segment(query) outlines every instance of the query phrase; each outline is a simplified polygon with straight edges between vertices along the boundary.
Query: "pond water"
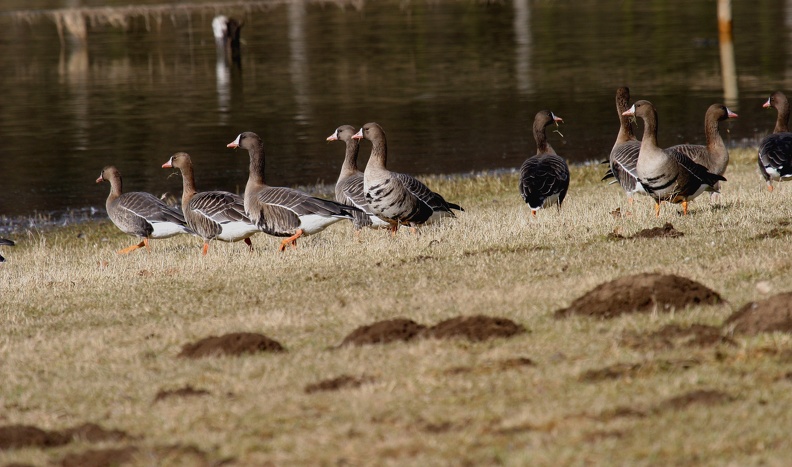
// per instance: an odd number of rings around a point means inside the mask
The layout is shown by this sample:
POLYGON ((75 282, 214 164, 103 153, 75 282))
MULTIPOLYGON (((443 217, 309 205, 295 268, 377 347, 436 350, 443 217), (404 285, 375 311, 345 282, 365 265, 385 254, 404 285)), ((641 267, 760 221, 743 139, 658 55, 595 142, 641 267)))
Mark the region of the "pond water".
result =
MULTIPOLYGON (((247 175, 248 154, 225 148, 241 131, 256 131, 265 142, 268 183, 288 186, 335 182, 343 157, 343 144, 324 141, 338 125, 377 121, 387 131, 390 169, 416 174, 439 174, 515 168, 536 150, 530 129, 535 112, 548 108, 566 121, 549 139, 559 154, 574 163, 606 159, 618 129, 613 93, 619 85, 630 85, 634 99, 647 98, 659 108, 661 145, 703 141, 703 114, 711 103, 724 101, 715 1, 645 0, 376 1, 186 2, 171 5, 147 1, 126 8, 128 1, 42 1, 4 0, 0 6, 0 214, 4 219, 41 214, 57 216, 69 210, 102 214, 109 187, 93 183, 104 165, 116 165, 124 177, 124 190, 180 194, 180 179, 160 166, 177 150, 192 154, 199 189, 243 190, 247 175), (229 65, 217 55, 210 22, 217 13, 243 21, 240 66, 229 65), (79 8, 81 23, 70 33, 65 7, 79 8), (84 43, 79 38, 80 24, 86 32, 84 43)), ((741 118, 721 124, 728 145, 750 145, 773 128, 775 113, 760 107, 772 90, 792 90, 790 51, 792 1, 734 2, 734 49, 739 95, 726 102, 741 118)), ((370 147, 364 141, 361 157, 364 164, 370 147)))

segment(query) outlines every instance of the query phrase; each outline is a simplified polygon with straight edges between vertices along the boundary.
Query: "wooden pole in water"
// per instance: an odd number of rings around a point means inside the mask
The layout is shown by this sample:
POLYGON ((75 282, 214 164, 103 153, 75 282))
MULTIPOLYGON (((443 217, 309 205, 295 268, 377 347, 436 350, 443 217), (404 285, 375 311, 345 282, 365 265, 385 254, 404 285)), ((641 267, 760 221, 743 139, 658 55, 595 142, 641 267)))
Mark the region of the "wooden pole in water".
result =
POLYGON ((731 0, 718 0, 717 7, 719 38, 721 67, 724 92, 724 98, 726 105, 732 106, 736 108, 738 96, 737 76, 733 44, 732 25, 732 17, 731 0))

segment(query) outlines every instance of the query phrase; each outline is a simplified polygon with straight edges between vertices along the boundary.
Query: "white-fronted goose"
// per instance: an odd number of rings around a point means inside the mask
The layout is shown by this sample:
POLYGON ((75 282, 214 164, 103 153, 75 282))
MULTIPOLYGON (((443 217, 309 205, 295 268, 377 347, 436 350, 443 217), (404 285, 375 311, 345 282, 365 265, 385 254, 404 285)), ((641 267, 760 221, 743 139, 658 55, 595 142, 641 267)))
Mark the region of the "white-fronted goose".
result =
POLYGON ((226 147, 247 149, 250 157, 249 176, 246 186, 244 200, 245 212, 253 223, 262 231, 273 236, 288 237, 280 243, 280 251, 284 251, 289 244, 295 249, 297 238, 320 232, 330 225, 343 219, 352 219, 352 212, 360 209, 331 201, 313 197, 299 190, 283 187, 272 187, 265 184, 264 171, 264 154, 263 143, 259 136, 251 132, 243 132, 226 147))
POLYGON ((193 233, 187 226, 184 218, 180 212, 168 206, 159 199, 148 193, 138 192, 122 193, 122 180, 119 170, 113 166, 107 166, 102 171, 96 182, 108 181, 111 185, 110 192, 106 202, 106 210, 113 223, 123 232, 143 239, 140 243, 118 251, 119 254, 126 254, 144 246, 149 249, 149 239, 169 238, 178 234, 189 234, 193 233))
POLYGON ((390 224, 390 229, 394 236, 400 225, 409 226, 414 232, 417 227, 445 216, 455 217, 453 210, 464 211, 459 205, 447 202, 442 196, 432 191, 424 184, 410 175, 390 171, 386 168, 387 158, 387 141, 383 130, 377 123, 371 122, 366 124, 352 137, 357 140, 366 139, 372 143, 372 150, 364 172, 364 195, 366 201, 376 215, 390 224))
POLYGON ((641 144, 634 135, 630 118, 622 114, 629 109, 630 92, 628 87, 619 87, 616 92, 616 107, 620 122, 620 129, 609 157, 609 168, 602 180, 614 177, 614 183, 618 182, 625 192, 629 203, 633 203, 633 195, 637 193, 646 194, 637 177, 636 167, 641 144))
POLYGON ((772 107, 777 110, 777 119, 773 134, 767 136, 759 143, 758 162, 760 171, 766 182, 769 191, 773 191, 772 181, 784 181, 792 179, 792 133, 789 132, 788 125, 790 114, 789 104, 785 95, 779 91, 775 91, 763 105, 764 109, 772 107))
MULTIPOLYGON (((0 239, 0 246, 13 246, 16 244, 12 241, 7 239, 1 238, 0 239)), ((5 261, 5 259, 1 254, 0 257, 0 263, 5 261)))
POLYGON ((377 228, 387 228, 390 224, 377 216, 368 205, 365 199, 363 191, 364 181, 364 173, 357 168, 357 160, 359 149, 359 140, 352 138, 356 132, 353 126, 343 125, 336 129, 334 133, 328 137, 326 141, 343 141, 346 145, 345 157, 338 180, 335 186, 335 197, 337 202, 358 207, 361 211, 353 211, 353 227, 358 231, 364 227, 377 228))
POLYGON ((630 115, 642 118, 644 125, 644 129, 638 161, 636 166, 638 179, 646 191, 656 202, 655 210, 658 217, 661 201, 668 201, 674 203, 682 203, 684 215, 688 210, 688 202, 707 189, 715 191, 715 186, 719 180, 726 181, 723 176, 711 173, 703 166, 693 161, 682 152, 672 149, 662 149, 657 144, 658 118, 656 109, 649 101, 639 100, 623 115, 630 115))
MULTIPOLYGON (((707 145, 694 145, 686 144, 673 146, 669 149, 675 150, 681 152, 697 163, 706 167, 709 172, 722 176, 725 172, 729 161, 729 156, 728 151, 719 132, 719 122, 732 118, 736 118, 739 116, 722 104, 713 104, 706 110, 704 124, 705 134, 707 145)), ((720 190, 720 182, 714 188, 720 190)))
POLYGON ((248 245, 251 251, 253 249, 250 237, 260 230, 253 224, 245 214, 242 196, 223 191, 208 191, 198 193, 195 186, 193 168, 191 157, 186 152, 177 152, 162 166, 164 168, 178 168, 181 172, 183 183, 183 191, 181 203, 183 213, 188 226, 205 241, 201 253, 206 256, 209 248, 209 241, 215 239, 228 242, 234 242, 242 240, 248 245))
POLYGON ((520 192, 525 202, 530 206, 533 217, 539 209, 555 204, 560 208, 569 188, 570 176, 568 166, 565 160, 556 154, 554 150, 548 142, 545 128, 552 123, 563 122, 562 118, 555 116, 550 110, 542 110, 536 114, 533 126, 533 133, 537 146, 537 153, 530 157, 520 166, 520 192))

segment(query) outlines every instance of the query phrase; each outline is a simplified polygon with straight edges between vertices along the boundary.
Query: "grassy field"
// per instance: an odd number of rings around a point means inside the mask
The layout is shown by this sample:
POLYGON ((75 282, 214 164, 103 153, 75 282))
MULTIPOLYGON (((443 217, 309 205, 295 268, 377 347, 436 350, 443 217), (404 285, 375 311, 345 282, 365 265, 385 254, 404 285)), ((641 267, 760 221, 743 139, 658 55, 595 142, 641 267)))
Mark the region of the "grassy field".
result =
POLYGON ((629 207, 620 189, 600 182, 603 166, 573 167, 570 191, 562 210, 548 209, 533 218, 517 193, 517 175, 425 179, 429 185, 466 209, 457 219, 423 229, 418 237, 404 229, 393 239, 385 231, 364 231, 357 243, 349 223, 337 223, 319 235, 300 240, 299 250, 277 253, 278 240, 259 234, 252 254, 241 244, 213 244, 208 256, 200 257, 201 240, 185 236, 152 242, 152 251, 119 256, 114 252, 135 242, 106 222, 14 235, 17 247, 2 247, 8 261, 0 266, 0 464, 86 463, 79 455, 119 455, 137 465, 581 465, 788 465, 792 456, 792 341, 789 334, 733 335, 724 327, 725 340, 708 344, 658 341, 656 332, 670 324, 719 326, 743 304, 792 290, 792 182, 768 192, 755 167, 755 150, 735 150, 719 202, 700 196, 684 218, 680 207, 664 204, 659 220, 648 197, 629 207), (607 320, 579 317, 556 319, 553 313, 604 281, 642 272, 673 273, 699 282, 721 294, 727 304, 623 316, 607 320), (356 328, 386 319, 407 318, 428 326, 449 318, 479 314, 508 318, 528 330, 514 337, 474 342, 464 339, 423 339, 379 345, 335 347, 356 328), (260 333, 283 344, 287 352, 191 359, 177 357, 185 343, 233 332, 260 333), (3 427, 22 424, 63 433, 87 422, 124 433, 117 436, 74 436, 56 446, 2 447, 3 427), (685 235, 679 238, 613 239, 668 222, 685 235), (323 381, 329 390, 309 390, 323 381))

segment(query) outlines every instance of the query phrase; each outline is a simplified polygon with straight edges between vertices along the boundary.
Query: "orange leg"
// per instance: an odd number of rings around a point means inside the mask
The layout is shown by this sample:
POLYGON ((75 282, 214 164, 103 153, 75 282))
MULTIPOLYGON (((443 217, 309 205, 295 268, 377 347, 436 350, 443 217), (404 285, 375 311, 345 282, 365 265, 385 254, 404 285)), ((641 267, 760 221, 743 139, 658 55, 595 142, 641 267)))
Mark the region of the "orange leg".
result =
POLYGON ((418 232, 417 227, 413 226, 411 226, 410 229, 412 235, 414 236, 418 235, 418 232))
POLYGON ((533 210, 531 210, 532 217, 536 217, 536 210, 531 209, 533 210))
POLYGON ((250 238, 245 238, 244 241, 244 243, 248 245, 250 251, 252 252, 254 249, 251 241, 250 238))
POLYGON ((399 223, 398 222, 393 224, 392 225, 389 229, 391 232, 391 236, 394 237, 395 237, 399 227, 399 223))
POLYGON ((202 248, 202 255, 205 256, 206 256, 209 248, 209 243, 207 242, 205 242, 202 248))
POLYGON ((296 249, 296 240, 304 233, 302 229, 298 229, 294 235, 282 241, 278 251, 285 251, 285 250, 289 244, 292 246, 292 249, 296 249))
POLYGON ((148 239, 144 239, 144 240, 140 242, 140 243, 117 251, 117 254, 127 254, 137 249, 144 247, 144 246, 150 250, 148 246, 148 239))
POLYGON ((656 201, 655 209, 656 213, 656 217, 658 217, 659 219, 660 213, 660 200, 656 201))
POLYGON ((686 200, 682 202, 683 210, 683 215, 687 215, 688 213, 688 201, 686 200))
POLYGON ((769 182, 767 188, 769 192, 773 192, 774 188, 772 184, 770 183, 769 182))

